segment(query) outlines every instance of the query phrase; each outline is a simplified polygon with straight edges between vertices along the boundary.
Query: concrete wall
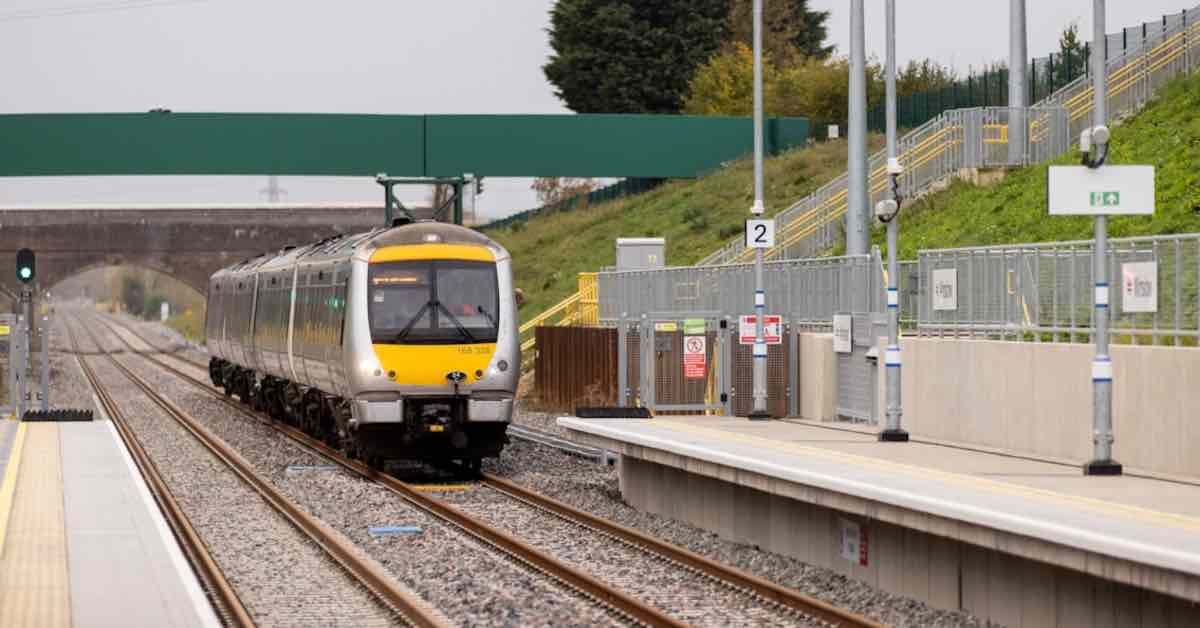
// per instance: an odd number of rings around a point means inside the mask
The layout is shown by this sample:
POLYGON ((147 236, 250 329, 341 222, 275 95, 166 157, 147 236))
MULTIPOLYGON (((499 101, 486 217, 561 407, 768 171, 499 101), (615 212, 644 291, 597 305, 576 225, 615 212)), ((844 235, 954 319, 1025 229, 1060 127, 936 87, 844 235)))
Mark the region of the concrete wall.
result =
POLYGON ((621 456, 620 479, 622 497, 635 508, 686 521, 733 541, 749 544, 829 569, 884 590, 914 598, 939 608, 966 610, 984 619, 1012 627, 1161 626, 1182 627, 1200 625, 1200 606, 1177 598, 941 536, 858 515, 853 515, 821 505, 625 455, 621 456), (866 565, 848 561, 840 553, 842 521, 852 521, 866 531, 868 551, 866 565))
MULTIPOLYGON (((1092 387, 1089 370, 1094 347, 1084 344, 1038 343, 920 338, 903 339, 903 426, 915 436, 958 442, 1083 462, 1092 454, 1092 387)), ((1171 475, 1200 477, 1200 384, 1200 351, 1194 349, 1114 345, 1114 457, 1127 467, 1171 475)), ((879 416, 883 417, 884 373, 879 369, 879 416)))
POLYGON ((799 393, 798 409, 799 417, 812 420, 829 421, 837 419, 835 413, 837 392, 836 385, 836 366, 831 334, 803 333, 797 335, 798 369, 792 389, 799 393))

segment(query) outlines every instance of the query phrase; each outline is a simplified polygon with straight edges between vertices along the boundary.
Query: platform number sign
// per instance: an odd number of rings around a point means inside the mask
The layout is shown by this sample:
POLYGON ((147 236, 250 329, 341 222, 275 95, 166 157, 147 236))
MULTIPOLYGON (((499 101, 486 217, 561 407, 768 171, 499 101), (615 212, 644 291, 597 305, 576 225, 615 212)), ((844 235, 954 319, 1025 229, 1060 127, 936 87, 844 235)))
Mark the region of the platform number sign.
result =
POLYGON ((760 220, 755 219, 746 221, 746 248, 752 248, 769 249, 775 247, 775 221, 767 219, 760 220))

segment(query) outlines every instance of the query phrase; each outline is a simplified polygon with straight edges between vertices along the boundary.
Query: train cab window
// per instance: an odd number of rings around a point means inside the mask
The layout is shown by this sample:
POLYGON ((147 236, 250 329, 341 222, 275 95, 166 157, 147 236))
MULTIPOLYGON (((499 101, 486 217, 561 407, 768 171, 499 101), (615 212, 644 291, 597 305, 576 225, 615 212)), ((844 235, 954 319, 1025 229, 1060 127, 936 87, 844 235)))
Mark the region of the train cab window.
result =
POLYGON ((466 344, 495 342, 497 333, 498 291, 494 264, 478 262, 438 260, 371 264, 369 277, 368 309, 373 341, 378 344, 466 344))

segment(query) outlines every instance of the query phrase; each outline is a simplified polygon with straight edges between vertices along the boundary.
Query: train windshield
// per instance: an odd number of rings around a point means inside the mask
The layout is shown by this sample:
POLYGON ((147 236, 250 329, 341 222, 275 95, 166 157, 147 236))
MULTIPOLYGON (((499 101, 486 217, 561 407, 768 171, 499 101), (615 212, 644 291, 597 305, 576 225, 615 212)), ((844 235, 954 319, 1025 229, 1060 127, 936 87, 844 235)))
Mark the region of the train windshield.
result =
POLYGON ((495 266, 491 263, 447 260, 409 261, 371 264, 369 276, 369 314, 373 344, 467 344, 495 342, 497 337, 498 303, 498 290, 495 266))

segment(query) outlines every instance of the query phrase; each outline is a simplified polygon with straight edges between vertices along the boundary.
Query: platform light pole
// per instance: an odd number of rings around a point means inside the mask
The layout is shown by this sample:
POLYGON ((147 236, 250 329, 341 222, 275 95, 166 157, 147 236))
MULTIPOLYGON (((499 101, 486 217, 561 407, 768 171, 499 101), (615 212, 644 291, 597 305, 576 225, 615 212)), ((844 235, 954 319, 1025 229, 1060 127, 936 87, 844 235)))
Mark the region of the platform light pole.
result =
MULTIPOLYGON (((1107 216, 1099 213, 1095 218, 1095 237, 1093 263, 1093 274, 1095 282, 1094 303, 1095 355, 1092 365, 1093 393, 1093 459, 1084 465, 1085 475, 1121 475, 1123 466, 1112 459, 1113 430, 1112 415, 1112 385, 1113 369, 1109 351, 1109 292, 1107 254, 1107 216)), ((1093 74, 1093 126, 1089 137, 1098 157, 1089 159, 1088 167, 1097 168, 1103 166, 1108 153, 1106 44, 1106 0, 1094 0, 1094 37, 1091 51, 1093 74)))
MULTIPOLYGON (((766 381, 767 351, 764 334, 766 299, 763 272, 765 249, 755 247, 755 288, 754 301, 755 323, 755 341, 753 347, 753 364, 752 383, 753 405, 749 418, 753 420, 765 420, 770 418, 767 408, 767 385, 766 381)), ((754 218, 759 218, 765 212, 763 173, 763 119, 762 0, 753 0, 754 106, 754 186, 755 200, 750 212, 754 218)))
POLYGON ((887 169, 891 186, 891 198, 881 201, 876 209, 876 216, 886 224, 888 259, 887 297, 888 319, 888 345, 885 351, 886 384, 886 428, 877 436, 881 442, 908 442, 909 434, 901 428, 901 357, 899 333, 899 307, 897 250, 898 244, 898 217, 900 208, 899 177, 903 173, 897 153, 896 108, 896 45, 895 0, 886 0, 886 103, 887 169))
POLYGON ((868 227, 869 202, 867 172, 867 100, 865 70, 865 27, 864 0, 851 0, 851 31, 848 124, 848 210, 846 214, 846 255, 864 255, 868 253, 868 227))
POLYGON ((1022 165, 1026 163, 1027 130, 1025 109, 1028 105, 1026 88, 1027 60, 1027 35, 1026 4, 1025 0, 1010 0, 1010 44, 1009 67, 1009 120, 1008 131, 1009 165, 1022 165))

